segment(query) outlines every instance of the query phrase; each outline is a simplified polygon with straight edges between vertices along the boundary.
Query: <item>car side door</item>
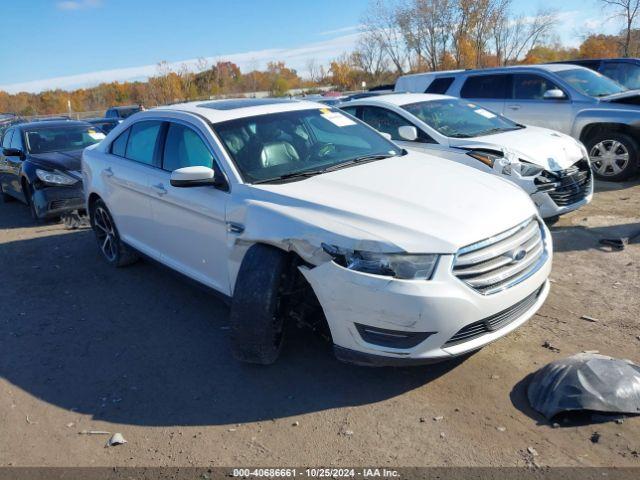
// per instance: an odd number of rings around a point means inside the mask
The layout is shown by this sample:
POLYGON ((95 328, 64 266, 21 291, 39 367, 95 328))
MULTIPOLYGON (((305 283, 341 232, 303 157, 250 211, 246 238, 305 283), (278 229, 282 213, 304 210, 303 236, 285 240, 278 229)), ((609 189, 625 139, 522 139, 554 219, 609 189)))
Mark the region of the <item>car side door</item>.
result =
POLYGON ((228 273, 227 256, 227 239, 226 206, 230 196, 227 182, 221 187, 210 186, 176 187, 172 186, 170 181, 171 173, 180 168, 194 166, 204 166, 213 169, 217 178, 225 178, 213 149, 200 127, 182 120, 171 119, 166 128, 163 145, 161 168, 154 171, 151 177, 151 187, 153 191, 151 199, 151 208, 157 234, 153 239, 153 249, 161 253, 161 261, 171 268, 226 295, 231 293, 228 273))
POLYGON ((14 152, 20 154, 14 155, 5 155, 6 168, 4 181, 6 186, 7 192, 26 201, 26 192, 23 192, 21 178, 21 174, 26 152, 22 132, 19 128, 15 128, 10 143, 10 149, 14 152))
POLYGON ((478 74, 467 76, 460 88, 460 98, 468 100, 475 104, 481 105, 497 113, 503 114, 509 85, 510 78, 510 74, 478 74))
POLYGON ((100 173, 106 189, 104 199, 113 217, 122 240, 143 253, 159 260, 160 254, 151 247, 154 237, 159 234, 152 217, 150 199, 153 194, 150 184, 151 174, 160 166, 159 154, 161 135, 165 123, 160 120, 142 120, 134 123, 114 140, 108 148, 108 159, 100 173))
POLYGON ((13 128, 8 128, 5 132, 2 138, 2 141, 0 145, 0 186, 2 187, 2 191, 6 193, 10 193, 9 186, 7 182, 8 176, 8 164, 6 156, 4 154, 4 150, 10 148, 11 140, 14 130, 13 128))
POLYGON ((517 73, 512 75, 509 96, 505 106, 504 115, 514 121, 519 123, 544 127, 560 131, 564 133, 571 134, 572 121, 573 115, 570 97, 568 93, 549 78, 543 75, 535 73, 517 73), (561 90, 564 94, 564 98, 545 98, 544 93, 550 90, 561 90))

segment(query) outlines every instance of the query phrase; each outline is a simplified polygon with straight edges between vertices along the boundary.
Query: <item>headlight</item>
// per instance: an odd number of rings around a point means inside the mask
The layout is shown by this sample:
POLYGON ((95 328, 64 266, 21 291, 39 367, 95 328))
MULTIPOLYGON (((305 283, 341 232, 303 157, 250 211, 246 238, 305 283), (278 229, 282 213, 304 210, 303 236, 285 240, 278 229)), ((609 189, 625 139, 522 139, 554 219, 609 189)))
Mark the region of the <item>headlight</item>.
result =
POLYGON ((539 174, 543 172, 544 170, 543 168, 537 165, 529 163, 521 162, 520 167, 520 172, 522 176, 534 176, 539 174))
POLYGON ((480 161, 491 168, 493 168, 495 162, 498 160, 504 158, 500 155, 494 154, 482 151, 470 151, 466 153, 473 158, 480 161))
POLYGON ((330 245, 322 244, 324 251, 331 255, 338 264, 349 269, 366 273, 410 280, 430 280, 437 264, 438 255, 434 254, 379 253, 349 250, 330 245))
POLYGON ((44 182, 49 184, 64 185, 71 185, 79 181, 78 180, 59 172, 54 172, 38 169, 36 169, 36 174, 38 178, 44 182))

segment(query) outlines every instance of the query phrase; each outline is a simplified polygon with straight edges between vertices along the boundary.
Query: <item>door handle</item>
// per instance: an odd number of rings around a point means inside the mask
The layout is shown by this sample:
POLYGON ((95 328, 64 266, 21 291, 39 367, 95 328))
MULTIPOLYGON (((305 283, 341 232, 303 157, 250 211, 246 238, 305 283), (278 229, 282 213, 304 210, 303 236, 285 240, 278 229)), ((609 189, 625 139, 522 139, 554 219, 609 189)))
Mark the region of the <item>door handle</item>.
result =
POLYGON ((109 168, 104 169, 102 173, 103 173, 104 176, 108 177, 112 177, 114 174, 111 168, 112 167, 107 167, 109 168))
POLYGON ((508 105, 507 107, 508 109, 516 111, 520 109, 521 108, 520 105, 508 105))
POLYGON ((167 191, 162 183, 160 183, 158 184, 152 185, 153 190, 160 196, 166 195, 167 191))

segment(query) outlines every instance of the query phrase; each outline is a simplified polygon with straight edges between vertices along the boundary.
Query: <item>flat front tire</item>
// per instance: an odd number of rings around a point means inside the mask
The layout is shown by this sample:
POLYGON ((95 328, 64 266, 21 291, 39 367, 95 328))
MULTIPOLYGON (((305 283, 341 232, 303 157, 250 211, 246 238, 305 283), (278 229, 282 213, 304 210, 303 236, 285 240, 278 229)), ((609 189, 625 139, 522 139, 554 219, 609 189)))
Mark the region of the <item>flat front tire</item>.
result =
POLYGON ((245 255, 238 274, 230 312, 231 336, 231 344, 233 355, 237 360, 249 363, 267 365, 275 362, 281 350, 284 331, 284 315, 282 305, 282 292, 288 259, 285 253, 271 246, 258 244, 251 247, 245 255))
POLYGON ((102 200, 98 199, 93 203, 90 213, 90 220, 91 226, 94 231, 101 255, 109 264, 115 267, 122 267, 133 263, 139 259, 138 254, 122 242, 114 221, 108 209, 102 200))
POLYGON ((595 136, 587 141, 586 147, 589 153, 590 159, 595 176, 603 180, 616 181, 626 180, 637 171, 639 158, 639 150, 637 142, 630 136, 626 134, 617 132, 605 132, 595 136))

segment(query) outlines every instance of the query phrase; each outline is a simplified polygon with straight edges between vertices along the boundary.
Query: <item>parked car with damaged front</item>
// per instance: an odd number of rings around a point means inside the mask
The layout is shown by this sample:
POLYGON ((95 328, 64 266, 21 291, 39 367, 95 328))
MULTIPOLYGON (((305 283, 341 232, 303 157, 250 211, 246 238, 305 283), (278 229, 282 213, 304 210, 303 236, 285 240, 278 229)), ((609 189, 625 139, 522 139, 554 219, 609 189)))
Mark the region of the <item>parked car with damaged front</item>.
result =
POLYGON ((519 124, 489 110, 468 101, 442 95, 401 93, 358 99, 341 104, 339 108, 361 119, 376 129, 388 135, 401 146, 446 158, 504 178, 519 186, 529 194, 539 210, 541 216, 549 222, 557 220, 559 216, 577 209, 589 203, 593 196, 593 177, 587 151, 581 143, 568 135, 544 128, 519 124))
POLYGON ((405 365, 444 360, 476 350, 518 328, 536 312, 548 294, 552 252, 551 237, 529 197, 513 184, 448 160, 404 150, 358 120, 318 103, 268 99, 242 99, 179 104, 139 113, 115 128, 102 143, 83 152, 83 174, 87 207, 102 257, 114 267, 130 264, 143 254, 221 293, 230 303, 230 337, 234 357, 247 362, 270 365, 279 355, 288 321, 326 330, 338 359, 364 365, 405 365))
POLYGON ((28 204, 32 217, 37 220, 51 219, 66 215, 84 208, 80 167, 80 158, 82 150, 86 147, 97 143, 106 137, 103 133, 88 123, 64 120, 23 123, 15 125, 7 129, 2 137, 2 148, 0 152, 0 191, 5 202, 16 199, 28 204))

